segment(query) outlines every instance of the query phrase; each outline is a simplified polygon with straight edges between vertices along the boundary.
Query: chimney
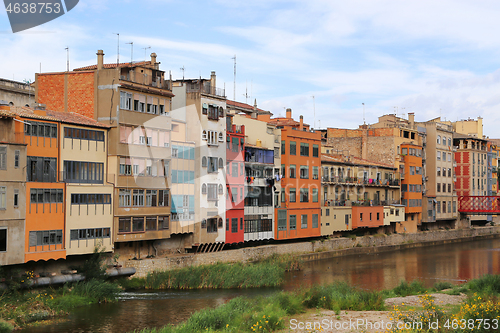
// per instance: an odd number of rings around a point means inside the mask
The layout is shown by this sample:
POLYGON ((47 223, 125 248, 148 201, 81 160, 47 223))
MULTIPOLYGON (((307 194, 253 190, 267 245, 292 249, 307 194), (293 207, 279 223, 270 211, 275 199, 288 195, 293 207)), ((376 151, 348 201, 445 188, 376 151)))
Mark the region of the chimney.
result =
POLYGON ((97 68, 98 70, 102 70, 104 65, 104 55, 103 50, 98 50, 97 54, 96 52, 97 58, 97 68))
POLYGON ((410 113, 408 113, 408 118, 411 128, 413 128, 415 122, 414 119, 414 113, 412 112, 410 113))
POLYGON ((151 65, 154 66, 152 67, 156 69, 157 59, 157 54, 155 53, 151 53, 151 65))
POLYGON ((253 110, 251 114, 251 118, 253 119, 257 119, 258 118, 257 103, 255 98, 254 102, 254 106, 253 110))
POLYGON ((216 73, 217 72, 213 71, 212 70, 210 79, 211 83, 210 83, 213 88, 217 87, 216 86, 216 73))
POLYGON ((291 119, 292 117, 292 112, 291 108, 287 108, 286 111, 286 117, 287 119, 291 119))
POLYGON ((300 131, 303 131, 303 117, 304 116, 300 115, 300 128, 299 126, 300 131))

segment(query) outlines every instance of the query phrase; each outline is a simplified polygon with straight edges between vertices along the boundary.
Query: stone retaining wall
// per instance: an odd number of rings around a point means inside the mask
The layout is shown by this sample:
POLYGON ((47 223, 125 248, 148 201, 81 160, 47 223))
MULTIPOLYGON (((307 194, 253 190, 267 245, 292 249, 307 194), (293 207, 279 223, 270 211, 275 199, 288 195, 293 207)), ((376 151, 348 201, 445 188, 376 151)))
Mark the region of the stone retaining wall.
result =
POLYGON ((159 258, 139 260, 128 260, 121 263, 124 267, 134 267, 136 271, 135 277, 145 277, 147 273, 156 270, 167 270, 195 265, 212 264, 219 262, 243 262, 263 259, 274 254, 294 254, 299 255, 305 260, 314 260, 346 255, 379 252, 397 250, 406 248, 435 245, 456 242, 473 240, 481 238, 498 237, 500 233, 500 226, 494 226, 466 229, 429 231, 410 234, 395 234, 389 235, 381 234, 374 236, 366 236, 354 238, 336 238, 324 240, 285 244, 276 244, 210 253, 178 255, 165 258, 159 258))

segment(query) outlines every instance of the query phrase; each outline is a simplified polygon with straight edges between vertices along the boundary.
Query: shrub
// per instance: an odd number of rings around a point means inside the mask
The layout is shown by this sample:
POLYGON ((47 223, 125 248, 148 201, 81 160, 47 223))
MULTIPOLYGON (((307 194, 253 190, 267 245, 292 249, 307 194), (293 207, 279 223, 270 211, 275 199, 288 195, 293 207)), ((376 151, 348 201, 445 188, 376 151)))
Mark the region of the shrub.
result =
POLYGON ((445 289, 449 289, 453 288, 453 284, 449 282, 445 281, 438 281, 440 282, 436 282, 433 287, 434 287, 435 290, 440 291, 445 289))
POLYGON ((410 283, 403 281, 395 288, 393 289, 394 293, 398 296, 404 296, 422 294, 426 292, 426 289, 420 281, 416 280, 415 280, 410 283))
POLYGON ((486 274, 480 278, 472 280, 468 282, 468 287, 471 291, 482 294, 493 294, 495 295, 500 293, 500 275, 492 275, 486 274))
POLYGON ((0 320, 0 333, 9 333, 13 331, 14 329, 14 327, 9 323, 2 320, 0 320))

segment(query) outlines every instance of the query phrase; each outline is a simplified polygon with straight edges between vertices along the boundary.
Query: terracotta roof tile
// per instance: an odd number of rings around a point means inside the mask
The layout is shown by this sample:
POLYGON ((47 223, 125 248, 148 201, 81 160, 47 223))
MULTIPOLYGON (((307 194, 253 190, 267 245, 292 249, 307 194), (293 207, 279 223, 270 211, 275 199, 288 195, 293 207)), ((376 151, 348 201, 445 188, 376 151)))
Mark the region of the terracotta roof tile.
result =
MULTIPOLYGON (((132 64, 129 62, 123 63, 119 63, 117 66, 117 63, 106 64, 102 64, 105 69, 115 68, 118 67, 122 68, 129 67, 133 67, 147 65, 152 63, 149 61, 142 61, 140 62, 133 62, 132 64)), ((93 70, 97 69, 97 64, 93 65, 77 68, 72 70, 75 71, 93 70)))
MULTIPOLYGON (((226 100, 226 105, 244 109, 248 110, 249 112, 253 112, 254 108, 255 107, 245 103, 230 100, 226 100)), ((270 111, 266 111, 262 109, 258 108, 257 109, 258 113, 261 114, 266 114, 271 113, 270 111)))
POLYGON ((0 110, 0 112, 4 112, 12 114, 19 117, 52 121, 85 126, 97 127, 102 128, 110 128, 110 126, 99 122, 95 120, 75 113, 65 112, 61 112, 49 110, 35 110, 31 108, 25 107, 19 107, 13 106, 10 111, 0 110))
POLYGON ((325 154, 321 154, 321 162, 330 162, 337 163, 354 165, 371 166, 383 167, 385 168, 396 169, 395 167, 389 164, 382 163, 374 161, 364 159, 353 156, 335 155, 325 154))

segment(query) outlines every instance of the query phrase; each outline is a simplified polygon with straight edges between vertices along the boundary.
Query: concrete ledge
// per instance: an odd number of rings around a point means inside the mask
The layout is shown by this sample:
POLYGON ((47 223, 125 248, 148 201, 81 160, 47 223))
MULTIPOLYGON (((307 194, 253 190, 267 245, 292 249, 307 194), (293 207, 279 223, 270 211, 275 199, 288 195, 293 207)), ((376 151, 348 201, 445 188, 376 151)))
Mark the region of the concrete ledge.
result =
POLYGON ((218 262, 243 262, 261 260, 275 254, 291 254, 299 256, 305 260, 317 260, 340 256, 395 251, 403 249, 477 240, 500 237, 500 226, 464 229, 428 231, 411 234, 400 234, 368 236, 353 238, 336 238, 317 241, 269 245, 210 253, 195 254, 140 260, 130 260, 120 263, 125 267, 132 267, 136 269, 135 277, 144 277, 150 272, 157 270, 161 271, 191 266, 214 264, 218 262))

